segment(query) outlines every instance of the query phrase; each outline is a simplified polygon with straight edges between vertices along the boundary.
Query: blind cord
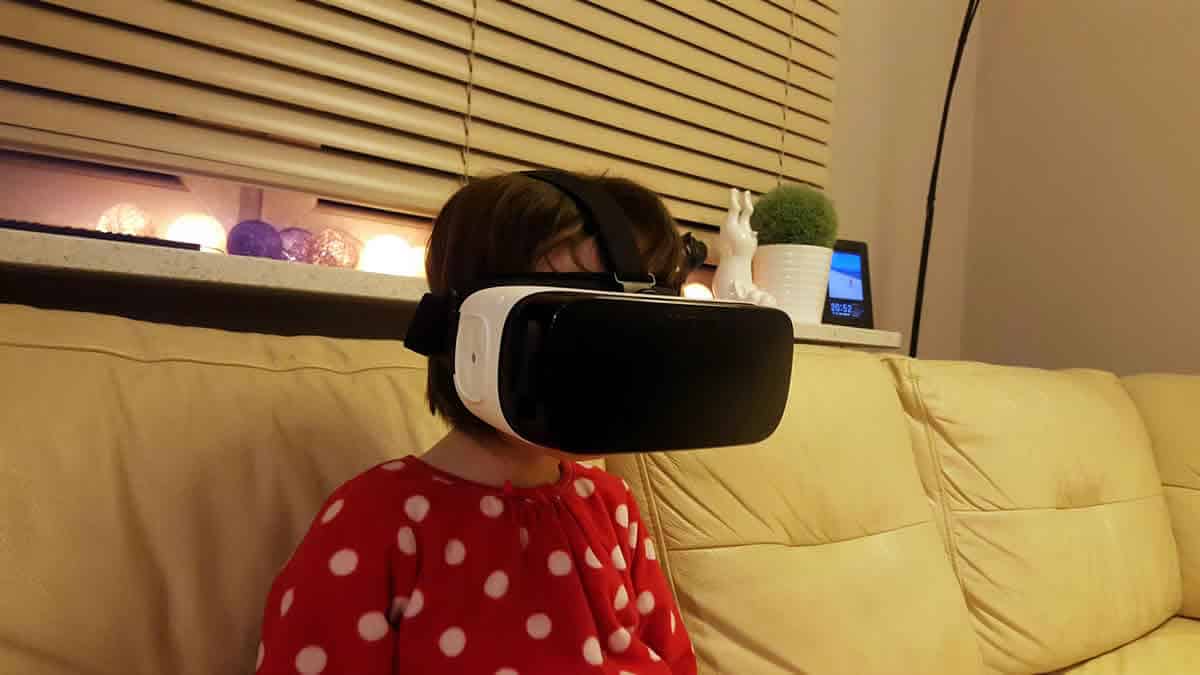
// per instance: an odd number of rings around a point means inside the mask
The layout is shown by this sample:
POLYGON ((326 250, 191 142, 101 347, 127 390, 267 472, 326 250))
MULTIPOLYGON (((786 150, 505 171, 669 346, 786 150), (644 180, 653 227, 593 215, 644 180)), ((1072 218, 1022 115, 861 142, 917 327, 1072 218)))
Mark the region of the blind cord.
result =
POLYGON ((789 25, 787 45, 787 55, 785 63, 785 72, 784 93, 781 108, 780 143, 778 153, 777 187, 782 185, 784 176, 784 160, 787 129, 787 118, 790 93, 790 79, 792 64, 792 55, 795 26, 797 0, 792 0, 789 13, 789 25))
POLYGON ((467 75, 465 109, 463 119, 464 140, 461 152, 462 156, 463 174, 461 180, 463 185, 469 184, 471 174, 471 126, 473 110, 472 105, 474 83, 476 48, 478 20, 478 0, 472 0, 472 10, 469 28, 469 41, 467 59, 467 75))

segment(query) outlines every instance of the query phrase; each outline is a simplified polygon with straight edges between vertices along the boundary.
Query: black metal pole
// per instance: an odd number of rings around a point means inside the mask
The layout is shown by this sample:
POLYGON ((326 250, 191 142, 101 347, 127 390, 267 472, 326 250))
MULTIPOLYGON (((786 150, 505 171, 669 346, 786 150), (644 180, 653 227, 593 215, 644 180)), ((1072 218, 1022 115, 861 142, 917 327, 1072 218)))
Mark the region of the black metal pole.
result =
POLYGON ((944 101, 927 199, 922 246, 917 280, 916 293, 910 338, 909 356, 913 357, 917 356, 925 286, 934 217, 937 186, 949 111, 962 58, 975 14, 982 0, 969 0, 957 45, 944 101))

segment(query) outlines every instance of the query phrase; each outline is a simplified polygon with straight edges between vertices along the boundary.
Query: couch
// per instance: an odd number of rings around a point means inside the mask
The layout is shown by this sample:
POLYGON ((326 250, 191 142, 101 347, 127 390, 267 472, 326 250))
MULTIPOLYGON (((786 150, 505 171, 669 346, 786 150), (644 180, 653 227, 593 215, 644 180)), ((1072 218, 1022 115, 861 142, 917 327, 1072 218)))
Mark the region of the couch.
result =
MULTIPOLYGON (((1055 372, 971 363, 931 362, 797 345, 788 411, 776 435, 752 447, 608 458, 606 467, 630 482, 650 523, 706 674, 946 674, 1060 672, 1075 675, 1167 675, 1200 670, 1200 377, 1157 375, 1122 378, 1096 371, 1055 372)), ((424 363, 395 343, 256 335, 143 323, 120 318, 0 304, 0 673, 19 675, 203 675, 252 672, 265 592, 327 492, 379 460, 422 451, 444 431, 423 402, 424 363)))

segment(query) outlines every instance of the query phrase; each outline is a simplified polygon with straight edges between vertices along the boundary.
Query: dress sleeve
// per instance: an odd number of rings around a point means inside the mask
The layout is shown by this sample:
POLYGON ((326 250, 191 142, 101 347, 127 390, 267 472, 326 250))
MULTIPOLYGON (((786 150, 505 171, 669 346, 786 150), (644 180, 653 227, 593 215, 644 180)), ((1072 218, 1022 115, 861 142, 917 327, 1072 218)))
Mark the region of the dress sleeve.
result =
POLYGON ((372 493, 370 484, 361 477, 342 486, 324 504, 298 548, 274 582, 267 597, 255 672, 260 675, 357 673, 364 675, 390 675, 393 671, 397 615, 405 609, 415 573, 415 539, 412 530, 382 515, 389 511, 372 493))
POLYGON ((697 675, 697 662, 693 646, 686 630, 666 577, 659 563, 653 537, 631 495, 629 500, 630 510, 629 537, 630 557, 630 570, 635 592, 636 609, 644 618, 643 640, 669 665, 673 675, 697 675))

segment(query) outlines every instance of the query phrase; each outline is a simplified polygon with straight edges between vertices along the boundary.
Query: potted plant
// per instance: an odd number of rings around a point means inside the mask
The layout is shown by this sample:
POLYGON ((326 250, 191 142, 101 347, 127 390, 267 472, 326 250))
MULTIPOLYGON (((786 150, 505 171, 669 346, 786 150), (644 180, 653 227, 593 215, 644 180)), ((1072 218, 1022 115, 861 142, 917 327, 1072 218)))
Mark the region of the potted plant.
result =
POLYGON ((805 185, 783 185, 759 198, 751 217, 751 224, 758 235, 759 246, 753 258, 754 280, 757 286, 774 296, 780 308, 787 312, 795 323, 821 323, 834 244, 837 237, 837 217, 832 203, 824 193, 805 185))

